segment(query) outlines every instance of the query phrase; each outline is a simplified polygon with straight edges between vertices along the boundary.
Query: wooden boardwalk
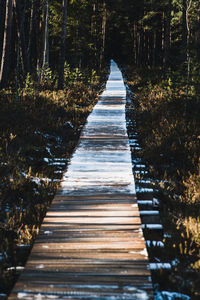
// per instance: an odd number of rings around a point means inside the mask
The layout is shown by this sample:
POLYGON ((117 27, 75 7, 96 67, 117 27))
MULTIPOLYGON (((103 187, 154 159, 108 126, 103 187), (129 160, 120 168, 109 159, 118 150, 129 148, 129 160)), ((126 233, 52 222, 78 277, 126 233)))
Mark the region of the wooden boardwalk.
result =
POLYGON ((90 116, 80 138, 79 144, 72 158, 68 169, 64 175, 61 186, 44 220, 23 273, 13 289, 9 299, 90 299, 105 300, 152 299, 152 287, 146 249, 141 226, 141 221, 136 198, 134 180, 132 173, 131 157, 125 122, 125 111, 126 93, 121 73, 112 60, 109 79, 105 90, 90 116))

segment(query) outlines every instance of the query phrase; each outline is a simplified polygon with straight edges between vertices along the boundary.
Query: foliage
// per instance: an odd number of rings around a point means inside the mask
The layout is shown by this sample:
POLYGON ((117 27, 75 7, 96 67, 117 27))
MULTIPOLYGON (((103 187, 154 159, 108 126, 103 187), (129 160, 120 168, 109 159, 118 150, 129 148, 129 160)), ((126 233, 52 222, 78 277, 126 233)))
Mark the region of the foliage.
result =
POLYGON ((46 89, 54 87, 56 79, 55 73, 54 75, 53 72, 50 67, 46 64, 42 67, 41 72, 41 78, 42 88, 46 89))
POLYGON ((34 85, 31 74, 29 73, 27 73, 25 81, 25 83, 24 87, 23 92, 28 94, 32 94, 34 90, 34 85))

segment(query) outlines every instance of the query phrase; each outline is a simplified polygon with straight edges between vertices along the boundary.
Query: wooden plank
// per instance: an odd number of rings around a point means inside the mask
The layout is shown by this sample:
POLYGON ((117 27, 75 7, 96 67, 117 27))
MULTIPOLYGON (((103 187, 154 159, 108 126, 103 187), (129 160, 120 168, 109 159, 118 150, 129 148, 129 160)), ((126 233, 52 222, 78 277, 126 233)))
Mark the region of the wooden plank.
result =
POLYGON ((65 201, 63 200, 70 201, 74 200, 80 201, 87 201, 91 200, 93 201, 97 201, 99 200, 100 202, 104 201, 108 201, 105 203, 109 203, 112 201, 116 201, 120 202, 124 200, 128 200, 132 201, 129 203, 133 203, 136 202, 136 198, 137 200, 135 193, 134 194, 130 193, 122 194, 115 193, 105 194, 95 194, 95 193, 92 195, 83 195, 82 194, 81 199, 77 200, 77 196, 69 195, 71 196, 63 195, 57 195, 59 194, 59 190, 58 192, 54 199, 54 203, 56 200, 61 201, 65 201))
POLYGON ((95 250, 103 249, 101 250, 112 249, 110 250, 119 249, 125 249, 131 251, 131 250, 140 249, 144 249, 144 243, 140 238, 137 242, 134 238, 134 241, 124 242, 108 242, 104 243, 100 242, 96 242, 86 243, 82 242, 82 243, 77 242, 71 243, 73 242, 66 243, 68 242, 63 242, 59 243, 55 242, 56 243, 48 242, 46 243, 38 241, 39 242, 35 242, 34 247, 33 249, 35 253, 46 250, 47 248, 50 249, 60 250, 65 249, 72 250, 76 250, 78 251, 83 249, 88 250, 92 250, 97 249, 95 250))
POLYGON ((47 213, 47 217, 61 217, 59 218, 66 217, 102 217, 106 218, 111 217, 136 217, 140 216, 139 212, 135 207, 135 210, 131 209, 132 210, 115 210, 117 211, 111 210, 106 210, 106 211, 102 209, 100 211, 95 209, 97 208, 95 206, 93 209, 89 210, 79 210, 77 209, 72 211, 64 209, 57 211, 53 210, 55 211, 49 210, 47 213))
MULTIPOLYGON (((93 239, 96 238, 96 239, 104 237, 106 241, 106 239, 115 238, 119 239, 118 240, 122 238, 126 238, 130 239, 131 238, 138 237, 139 235, 137 231, 132 231, 134 230, 128 231, 123 230, 119 231, 112 231, 114 230, 106 231, 105 230, 97 231, 95 230, 87 232, 79 230, 80 231, 68 231, 61 229, 63 230, 55 230, 51 231, 45 230, 41 230, 40 234, 37 239, 42 239, 44 238, 44 234, 47 238, 53 237, 62 238, 67 238, 67 237, 80 239, 89 238, 93 239)), ((142 237, 142 233, 141 231, 141 235, 142 237)))
POLYGON ((81 212, 90 211, 88 212, 95 211, 100 211, 104 212, 107 210, 116 211, 114 212, 121 211, 135 211, 137 212, 138 210, 137 205, 127 203, 123 204, 117 203, 119 204, 99 204, 93 205, 92 203, 86 204, 87 203, 76 204, 72 205, 74 204, 67 205, 67 203, 66 202, 66 206, 62 204, 60 205, 55 205, 55 202, 48 210, 49 213, 54 212, 58 213, 66 210, 66 208, 68 212, 80 211, 81 212))
POLYGON ((81 262, 79 261, 86 262, 84 261, 91 262, 111 262, 117 264, 122 264, 123 262, 134 263, 135 263, 134 260, 139 261, 144 261, 147 263, 145 259, 145 255, 139 250, 123 252, 119 252, 119 251, 115 253, 111 251, 112 252, 90 250, 91 251, 81 251, 77 252, 65 251, 57 253, 54 252, 54 251, 46 253, 48 252, 35 253, 32 255, 32 259, 31 262, 37 261, 38 262, 50 260, 55 261, 69 260, 71 262, 81 262))
POLYGON ((126 93, 121 74, 114 64, 104 93, 88 118, 88 122, 82 131, 79 143, 61 183, 61 187, 58 191, 45 217, 25 268, 8 299, 95 299, 100 300, 139 299, 152 299, 153 297, 147 253, 142 230, 141 220, 135 193, 134 179, 132 173, 131 157, 125 122, 125 102, 126 93))

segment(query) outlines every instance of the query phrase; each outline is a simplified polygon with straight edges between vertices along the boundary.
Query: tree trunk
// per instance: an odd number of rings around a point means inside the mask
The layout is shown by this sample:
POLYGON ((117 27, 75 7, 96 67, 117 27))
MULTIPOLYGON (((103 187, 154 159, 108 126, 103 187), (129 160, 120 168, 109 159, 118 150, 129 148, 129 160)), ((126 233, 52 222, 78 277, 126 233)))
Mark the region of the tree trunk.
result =
POLYGON ((92 9, 91 24, 91 34, 95 36, 95 38, 97 33, 96 22, 96 3, 93 3, 92 5, 92 9))
POLYGON ((42 67, 49 66, 49 31, 48 27, 49 13, 49 5, 48 0, 46 0, 44 4, 44 14, 43 29, 44 27, 43 36, 43 48, 42 63, 42 67))
POLYGON ((164 58, 165 42, 165 15, 163 11, 162 18, 162 35, 161 50, 162 54, 161 58, 162 56, 161 61, 161 65, 163 68, 164 64, 164 58))
POLYGON ((157 50, 156 52, 156 47, 157 45, 156 44, 157 38, 155 30, 153 33, 153 42, 152 57, 152 67, 155 68, 156 66, 156 55, 158 55, 157 50))
POLYGON ((18 38, 20 41, 21 52, 21 56, 23 71, 26 75, 29 71, 29 67, 27 51, 26 43, 25 38, 24 24, 25 16, 25 3, 23 7, 23 4, 21 0, 14 0, 14 4, 16 12, 17 22, 18 38))
POLYGON ((133 52, 134 50, 133 57, 134 63, 136 66, 137 60, 137 26, 135 22, 134 21, 133 30, 133 52))
POLYGON ((158 18, 157 21, 158 25, 156 29, 155 38, 155 66, 163 66, 163 33, 163 14, 160 14, 156 17, 158 18))
POLYGON ((141 55, 142 59, 141 61, 143 65, 147 65, 148 57, 148 34, 145 29, 142 28, 143 35, 142 33, 141 38, 141 55))
MULTIPOLYGON (((37 26, 35 23, 36 15, 36 4, 37 4, 35 0, 32 0, 31 3, 31 12, 30 19, 29 36, 27 52, 29 66, 33 67, 32 66, 32 55, 31 55, 32 53, 31 48, 32 50, 33 40, 34 40, 33 33, 33 28, 37 26)), ((36 31, 36 28, 35 29, 36 31)))
POLYGON ((63 9, 62 27, 61 43, 60 48, 59 65, 59 70, 58 85, 58 89, 63 89, 64 83, 64 67, 65 61, 66 43, 66 38, 67 20, 67 10, 68 0, 63 0, 63 5, 62 3, 63 9))
MULTIPOLYGON (((34 61, 37 61, 36 62, 37 68, 36 66, 38 73, 41 67, 42 57, 42 38, 43 40, 42 31, 42 24, 40 8, 36 10, 36 15, 34 21, 34 36, 36 48, 35 54, 34 61)), ((40 7, 41 5, 41 0, 36 0, 36 7, 40 7)))
POLYGON ((3 39, 4 33, 5 17, 5 11, 6 7, 5 6, 5 2, 4 0, 0 0, 0 8, 1 6, 0 13, 0 59, 2 55, 3 39))
POLYGON ((141 57, 140 48, 140 44, 141 42, 140 37, 140 33, 139 24, 137 27, 137 66, 140 66, 140 55, 141 57))
POLYGON ((150 67, 154 67, 155 65, 154 53, 155 45, 155 38, 154 33, 152 30, 149 34, 149 40, 148 38, 149 45, 148 43, 149 51, 149 58, 148 56, 149 65, 150 67))
POLYGON ((197 50, 197 57, 199 61, 200 59, 200 3, 199 1, 198 12, 198 24, 197 39, 197 48, 196 46, 197 50))
POLYGON ((100 54, 100 68, 101 70, 104 55, 105 49, 105 40, 106 32, 106 28, 107 14, 106 3, 104 0, 103 5, 103 9, 102 24, 102 42, 100 54))
POLYGON ((168 5, 166 13, 165 22, 165 28, 164 45, 164 70, 166 71, 169 65, 169 59, 171 43, 170 39, 171 33, 171 16, 172 4, 172 0, 168 0, 168 5))
POLYGON ((5 87, 8 77, 10 64, 10 53, 11 39, 12 27, 13 7, 13 0, 6 0, 6 7, 5 26, 4 35, 2 53, 1 63, 0 74, 0 88, 5 87))
POLYGON ((187 6, 187 0, 183 0, 182 5, 182 47, 183 59, 186 60, 187 56, 187 12, 186 14, 187 6))
POLYGON ((139 66, 144 66, 145 63, 143 59, 144 55, 144 34, 143 23, 140 29, 140 36, 139 51, 139 66))

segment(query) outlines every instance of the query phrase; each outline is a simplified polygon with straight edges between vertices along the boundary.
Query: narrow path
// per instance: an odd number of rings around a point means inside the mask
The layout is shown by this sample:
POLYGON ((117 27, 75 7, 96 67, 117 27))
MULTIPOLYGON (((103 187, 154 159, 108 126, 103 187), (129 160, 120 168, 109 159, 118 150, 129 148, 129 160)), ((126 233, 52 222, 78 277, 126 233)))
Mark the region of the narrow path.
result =
POLYGON ((41 226, 40 233, 35 242, 25 269, 8 299, 97 299, 105 300, 152 299, 152 287, 145 244, 141 227, 141 221, 136 198, 129 143, 126 130, 125 111, 126 93, 121 73, 116 65, 112 60, 111 71, 104 93, 88 118, 88 121, 82 132, 78 146, 72 158, 68 169, 64 175, 61 186, 41 226))

